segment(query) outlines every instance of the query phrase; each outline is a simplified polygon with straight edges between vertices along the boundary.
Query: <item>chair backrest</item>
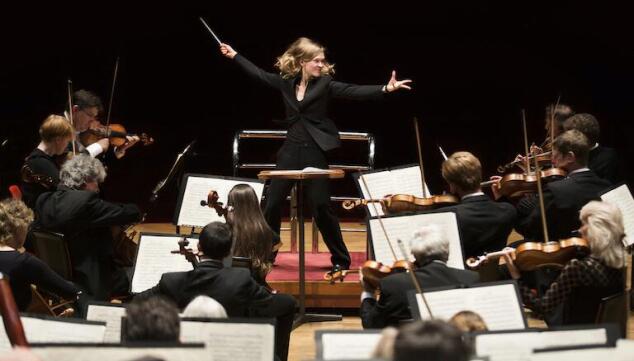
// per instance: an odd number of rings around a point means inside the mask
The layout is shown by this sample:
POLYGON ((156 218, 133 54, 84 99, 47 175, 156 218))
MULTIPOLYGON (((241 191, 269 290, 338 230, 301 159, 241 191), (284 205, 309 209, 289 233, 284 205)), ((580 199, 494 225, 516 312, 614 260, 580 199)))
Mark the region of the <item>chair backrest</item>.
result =
POLYGON ((232 259, 232 267, 236 267, 247 268, 250 272, 252 267, 251 258, 247 257, 239 257, 233 256, 232 259))
POLYGON ((625 337, 628 317, 629 313, 628 302, 631 290, 627 290, 607 297, 602 298, 596 315, 595 323, 614 323, 618 324, 621 332, 621 337, 625 337))
POLYGON ((39 230, 32 230, 33 247, 38 258, 39 258, 58 274, 68 280, 72 280, 72 267, 67 244, 62 234, 39 230))

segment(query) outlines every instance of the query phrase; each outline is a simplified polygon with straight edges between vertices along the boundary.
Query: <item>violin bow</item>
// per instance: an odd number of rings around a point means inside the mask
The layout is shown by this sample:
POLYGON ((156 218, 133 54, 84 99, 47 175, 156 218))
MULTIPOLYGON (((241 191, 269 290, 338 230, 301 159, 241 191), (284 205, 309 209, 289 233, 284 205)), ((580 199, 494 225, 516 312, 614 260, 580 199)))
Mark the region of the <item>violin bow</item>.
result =
MULTIPOLYGON (((554 134, 555 124, 555 113, 559 105, 561 97, 561 95, 558 95, 555 105, 551 108, 550 131, 550 147, 552 152, 552 147, 554 143, 554 138, 555 138, 554 134)), ((551 157, 551 167, 552 165, 552 155, 551 157)))
POLYGON ((524 109, 521 110, 523 129, 524 144, 526 157, 525 163, 526 161, 526 169, 527 175, 529 174, 530 170, 530 155, 528 143, 527 129, 525 111, 524 109))
POLYGON ((448 158, 446 154, 443 150, 441 146, 439 144, 438 146, 439 150, 442 156, 444 161, 448 160, 448 158))
POLYGON ((419 131, 418 121, 417 117, 414 117, 413 120, 414 124, 417 143, 418 154, 420 170, 421 171, 421 175, 423 194, 423 198, 428 198, 427 193, 425 176, 424 171, 422 154, 422 150, 419 131))
MULTIPOLYGON (((378 211, 375 202, 371 202, 377 216, 379 223, 395 261, 398 260, 397 256, 391 241, 388 235, 381 216, 378 211)), ((425 297, 420 284, 414 274, 413 269, 408 272, 412 276, 412 281, 416 289, 418 294, 420 294, 423 300, 428 313, 433 320, 433 315, 425 297)), ((368 193, 369 199, 373 199, 372 195, 363 175, 359 176, 362 181, 364 187, 368 193)), ((407 253, 403 244, 400 238, 398 241, 402 255, 407 260, 408 258, 407 253)))
POLYGON ((106 125, 106 129, 109 133, 109 126, 111 118, 111 114, 116 83, 117 79, 119 63, 119 56, 117 56, 114 69, 112 85, 110 95, 108 108, 107 115, 106 125))
POLYGON ((76 148, 76 143, 75 145, 76 138, 75 127, 73 115, 72 91, 72 80, 68 78, 67 85, 67 92, 69 108, 69 120, 74 130, 74 132, 72 142, 72 149, 73 155, 77 155, 76 148))
POLYGON ((541 169, 538 162, 537 157, 534 158, 535 168, 535 172, 537 180, 538 191, 540 211, 545 243, 549 243, 549 238, 547 225, 545 212, 545 208, 543 198, 543 193, 541 179, 541 169))

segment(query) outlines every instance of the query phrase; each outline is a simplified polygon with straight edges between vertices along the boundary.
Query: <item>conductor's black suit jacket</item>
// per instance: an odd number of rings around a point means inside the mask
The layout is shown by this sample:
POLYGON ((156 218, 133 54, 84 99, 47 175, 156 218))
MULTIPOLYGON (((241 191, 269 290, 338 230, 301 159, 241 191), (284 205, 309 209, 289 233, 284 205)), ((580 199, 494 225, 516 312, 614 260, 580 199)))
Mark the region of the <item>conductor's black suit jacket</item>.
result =
POLYGON ((311 136, 323 151, 327 151, 341 146, 337 128, 332 120, 328 118, 328 106, 330 98, 358 99, 381 99, 384 95, 381 85, 355 85, 334 81, 331 76, 324 76, 313 78, 308 84, 303 101, 297 101, 295 87, 300 77, 285 79, 280 75, 264 71, 239 54, 238 53, 234 59, 241 68, 251 77, 270 87, 278 90, 282 93, 286 114, 284 122, 289 126, 295 122, 300 121, 311 136))

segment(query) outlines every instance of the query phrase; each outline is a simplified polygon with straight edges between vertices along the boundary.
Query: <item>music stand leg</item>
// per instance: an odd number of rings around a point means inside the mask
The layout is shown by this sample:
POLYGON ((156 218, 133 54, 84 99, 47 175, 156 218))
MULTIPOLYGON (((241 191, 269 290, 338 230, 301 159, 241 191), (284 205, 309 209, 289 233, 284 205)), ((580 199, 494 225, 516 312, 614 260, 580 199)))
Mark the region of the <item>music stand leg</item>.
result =
POLYGON ((334 321, 338 321, 342 320, 342 315, 312 314, 307 314, 305 307, 306 292, 305 287, 305 253, 304 230, 303 199, 303 180, 297 180, 297 213, 299 232, 299 311, 293 323, 293 330, 305 323, 313 322, 334 321))

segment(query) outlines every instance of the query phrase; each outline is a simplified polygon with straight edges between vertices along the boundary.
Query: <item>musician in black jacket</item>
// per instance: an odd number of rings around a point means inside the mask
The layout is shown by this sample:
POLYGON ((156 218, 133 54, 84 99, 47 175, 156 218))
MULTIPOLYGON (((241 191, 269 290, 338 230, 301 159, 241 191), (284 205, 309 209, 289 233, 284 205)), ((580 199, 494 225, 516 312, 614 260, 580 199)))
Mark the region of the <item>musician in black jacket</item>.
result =
MULTIPOLYGON (((449 242, 438 226, 423 226, 414 236, 410 243, 410 249, 416 260, 415 274, 423 289, 445 286, 473 285, 479 281, 479 277, 476 272, 451 268, 446 265, 449 255, 449 242)), ((416 290, 410 275, 404 272, 388 276, 381 280, 379 285, 380 293, 378 300, 374 298, 375 288, 361 280, 364 290, 362 294, 361 315, 362 323, 364 328, 382 328, 388 326, 398 326, 400 321, 407 320, 412 318, 407 299, 407 291, 416 290)))
POLYGON ((140 298, 145 298, 160 295, 170 298, 182 309, 192 300, 199 295, 206 295, 218 301, 225 309, 229 317, 244 317, 248 316, 265 317, 276 317, 277 321, 276 342, 276 353, 282 361, 286 361, 295 307, 295 300, 289 295, 271 293, 253 279, 248 269, 224 267, 222 260, 230 254, 232 243, 232 233, 229 225, 218 222, 212 222, 205 226, 201 232, 199 238, 198 246, 200 261, 193 271, 168 273, 163 274, 158 285, 136 296, 140 298))
MULTIPOLYGON (((328 106, 331 98, 364 99, 369 100, 382 98, 384 93, 391 92, 401 89, 409 89, 410 80, 397 81, 394 71, 388 85, 360 86, 338 82, 331 79, 335 69, 325 58, 325 47, 307 38, 298 38, 277 60, 276 67, 280 70, 279 74, 268 73, 257 67, 226 44, 219 46, 223 55, 234 60, 249 76, 272 88, 280 91, 284 101, 288 131, 286 141, 278 153, 277 162, 277 169, 302 169, 306 167, 329 168, 325 152, 341 146, 338 131, 333 121, 328 118, 328 106)), ((327 179, 310 180, 306 189, 317 225, 332 255, 333 271, 348 268, 350 264, 350 257, 342 237, 339 223, 330 205, 330 199, 327 179)), ((265 212, 265 216, 273 231, 279 234, 281 219, 280 213, 282 204, 292 187, 293 182, 289 180, 273 180, 268 191, 265 212)))
POLYGON ((56 191, 45 193, 38 198, 35 206, 36 216, 34 228, 63 233, 68 245, 72 264, 73 280, 84 292, 80 306, 86 306, 83 302, 91 298, 99 300, 108 300, 110 296, 126 294, 129 286, 125 271, 115 263, 115 250, 113 246, 112 226, 122 226, 138 221, 141 216, 139 209, 134 204, 116 204, 99 199, 99 183, 104 180, 106 173, 100 161, 84 154, 80 154, 67 161, 62 167, 60 173, 60 183, 56 191))
POLYGON ((482 179, 481 163, 474 155, 468 152, 456 152, 442 163, 442 175, 449 185, 451 193, 461 198, 458 205, 441 208, 437 211, 441 212, 452 211, 456 213, 465 259, 471 257, 476 257, 486 252, 498 251, 505 247, 509 235, 512 230, 516 217, 516 210, 511 204, 504 202, 495 202, 482 192, 480 184, 482 179))

